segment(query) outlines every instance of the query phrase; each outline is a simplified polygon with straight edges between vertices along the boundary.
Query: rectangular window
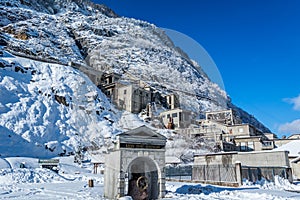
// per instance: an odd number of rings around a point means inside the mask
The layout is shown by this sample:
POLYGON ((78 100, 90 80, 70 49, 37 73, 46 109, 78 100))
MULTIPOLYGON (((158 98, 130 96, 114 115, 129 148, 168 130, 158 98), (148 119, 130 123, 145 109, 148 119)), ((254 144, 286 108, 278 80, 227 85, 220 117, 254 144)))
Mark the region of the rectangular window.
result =
POLYGON ((272 142, 270 141, 264 141, 263 144, 263 146, 267 147, 271 147, 272 146, 272 142))
POLYGON ((246 151, 246 143, 245 142, 241 142, 241 147, 240 145, 241 151, 246 151))
POLYGON ((172 118, 174 118, 178 117, 177 113, 173 113, 172 116, 172 118))
POLYGON ((254 150, 254 142, 248 142, 248 147, 250 150, 254 150))
POLYGON ((124 90, 124 94, 128 93, 126 92, 128 91, 124 90))

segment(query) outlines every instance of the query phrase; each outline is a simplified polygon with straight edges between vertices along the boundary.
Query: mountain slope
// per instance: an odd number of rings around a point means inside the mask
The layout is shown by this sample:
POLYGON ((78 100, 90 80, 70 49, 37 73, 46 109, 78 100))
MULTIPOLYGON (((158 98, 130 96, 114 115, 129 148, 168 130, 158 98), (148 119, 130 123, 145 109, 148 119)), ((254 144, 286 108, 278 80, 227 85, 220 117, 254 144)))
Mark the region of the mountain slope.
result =
POLYGON ((87 0, 2 0, 0 4, 0 45, 5 46, 6 50, 18 56, 13 56, 6 53, 0 60, 0 95, 8 97, 0 99, 0 125, 8 134, 15 133, 26 141, 36 143, 37 147, 49 148, 56 153, 64 150, 58 148, 75 148, 82 144, 90 145, 99 141, 103 141, 104 136, 109 136, 117 132, 122 127, 122 123, 111 123, 122 119, 122 113, 117 111, 113 112, 110 104, 102 93, 84 74, 66 65, 71 62, 90 66, 99 72, 116 72, 122 75, 122 81, 140 80, 159 92, 164 94, 173 93, 178 94, 181 107, 192 111, 199 117, 203 116, 205 111, 219 110, 231 108, 236 110, 243 122, 252 124, 269 133, 267 128, 247 113, 232 105, 226 93, 215 84, 211 82, 198 64, 189 59, 182 51, 175 47, 171 40, 156 26, 140 20, 119 17, 110 9, 102 5, 96 5, 87 0))
MULTIPOLYGON (((58 64, 50 64, 12 56, 6 53, 0 61, 0 93, 1 97, 0 108, 0 122, 1 132, 5 133, 7 140, 2 140, 1 148, 5 147, 9 138, 13 139, 18 138, 13 142, 18 143, 17 141, 34 144, 35 147, 40 147, 40 151, 47 149, 51 152, 45 151, 44 157, 52 152, 54 156, 65 151, 70 151, 79 146, 90 146, 92 142, 101 146, 103 137, 109 137, 118 130, 113 128, 112 123, 116 118, 110 108, 110 104, 106 99, 102 92, 83 74, 67 66, 63 66, 58 64)), ((20 151, 18 155, 24 155, 20 151)), ((37 152, 33 152, 32 156, 37 152)))

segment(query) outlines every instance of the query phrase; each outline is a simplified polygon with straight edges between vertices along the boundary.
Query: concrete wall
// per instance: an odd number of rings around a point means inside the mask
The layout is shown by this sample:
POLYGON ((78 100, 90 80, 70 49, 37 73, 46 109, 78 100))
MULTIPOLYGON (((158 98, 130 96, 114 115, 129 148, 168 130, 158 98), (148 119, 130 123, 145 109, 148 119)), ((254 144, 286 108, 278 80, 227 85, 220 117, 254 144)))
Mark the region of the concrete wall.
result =
POLYGON ((262 151, 258 152, 249 152, 245 153, 241 152, 234 156, 234 162, 239 161, 242 163, 242 166, 250 166, 269 167, 290 167, 289 161, 288 158, 288 152, 286 151, 262 151))
POLYGON ((165 126, 167 127, 169 120, 170 116, 173 120, 173 122, 175 126, 175 128, 187 128, 190 124, 191 126, 192 120, 192 113, 189 111, 184 110, 180 109, 172 109, 174 110, 169 110, 161 113, 160 116, 162 119, 165 126))
POLYGON ((251 132, 250 128, 248 124, 242 124, 244 125, 240 125, 228 126, 227 131, 229 134, 233 134, 235 136, 249 136, 251 132))
POLYGON ((235 138, 235 142, 237 147, 237 151, 255 151, 270 150, 274 149, 274 145, 273 141, 262 141, 260 136, 250 137, 251 136, 247 137, 241 137, 235 138))
POLYGON ((133 113, 137 113, 141 112, 142 109, 145 109, 148 103, 151 103, 151 92, 138 87, 136 88, 133 87, 132 102, 132 111, 133 113))
POLYGON ((295 180, 300 180, 300 162, 296 162, 298 163, 291 163, 292 170, 293 174, 295 180))
POLYGON ((148 103, 151 103, 151 92, 138 87, 136 87, 133 85, 128 85, 116 89, 118 90, 117 94, 117 98, 116 102, 118 107, 127 111, 134 113, 138 113, 143 109, 145 109, 148 103))
POLYGON ((111 153, 105 156, 105 162, 104 181, 104 196, 109 199, 117 199, 120 192, 118 190, 120 183, 120 177, 119 173, 121 168, 120 157, 121 156, 120 151, 114 151, 116 152, 111 152, 111 153))
POLYGON ((210 112, 206 112, 206 119, 209 120, 213 121, 217 121, 222 124, 234 124, 234 116, 232 110, 230 109, 231 110, 216 111, 210 112))
POLYGON ((171 95, 167 95, 166 98, 167 104, 169 107, 169 109, 174 109, 179 107, 180 106, 178 98, 175 94, 169 94, 171 95))
POLYGON ((238 152, 214 154, 195 156, 194 161, 194 165, 207 165, 230 164, 234 164, 237 162, 241 162, 242 166, 268 167, 290 167, 289 161, 288 158, 288 152, 284 151, 262 151, 258 152, 238 152))
POLYGON ((193 175, 193 179, 204 182, 212 181, 218 184, 230 182, 236 182, 241 184, 241 176, 251 181, 261 180, 262 177, 264 177, 268 180, 274 180, 275 175, 283 176, 292 182, 292 175, 290 165, 288 159, 288 152, 283 151, 279 152, 267 151, 262 152, 255 152, 239 153, 235 152, 214 154, 197 156, 194 157, 193 175), (234 174, 234 167, 232 166, 237 166, 234 174), (241 166, 237 168, 238 164, 241 166))
POLYGON ((212 165, 227 164, 234 164, 233 157, 238 153, 225 153, 223 154, 213 154, 207 155, 195 156, 194 159, 194 165, 212 165))
POLYGON ((117 97, 118 99, 116 101, 118 107, 124 110, 131 112, 132 108, 132 100, 131 102, 132 96, 131 98, 132 90, 132 85, 128 85, 130 86, 125 86, 118 88, 117 89, 117 97))

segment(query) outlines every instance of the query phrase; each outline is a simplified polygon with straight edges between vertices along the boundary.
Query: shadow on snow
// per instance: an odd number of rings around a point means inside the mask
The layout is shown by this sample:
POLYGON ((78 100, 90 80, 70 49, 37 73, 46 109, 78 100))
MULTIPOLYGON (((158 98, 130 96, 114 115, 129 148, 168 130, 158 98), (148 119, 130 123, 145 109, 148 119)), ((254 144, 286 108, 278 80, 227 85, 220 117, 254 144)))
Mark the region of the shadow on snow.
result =
POLYGON ((199 194, 204 193, 202 194, 208 195, 212 193, 218 193, 224 191, 228 191, 243 190, 248 189, 246 190, 253 189, 258 189, 258 187, 254 187, 248 188, 250 187, 245 188, 241 188, 225 187, 221 187, 209 185, 201 186, 203 185, 199 184, 197 185, 184 185, 177 189, 175 193, 182 194, 199 194))

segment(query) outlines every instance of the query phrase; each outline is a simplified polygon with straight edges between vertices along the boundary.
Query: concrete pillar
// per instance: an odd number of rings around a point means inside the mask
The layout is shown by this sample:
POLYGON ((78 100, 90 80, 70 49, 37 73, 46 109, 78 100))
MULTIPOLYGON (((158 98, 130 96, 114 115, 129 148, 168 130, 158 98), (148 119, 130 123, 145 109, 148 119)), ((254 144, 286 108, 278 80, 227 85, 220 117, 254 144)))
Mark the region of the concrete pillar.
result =
POLYGON ((125 173, 121 171, 120 171, 118 183, 118 196, 121 197, 125 196, 125 173))
POLYGON ((162 176, 159 180, 159 198, 164 198, 166 193, 165 182, 165 176, 163 173, 162 176))
POLYGON ((240 187, 242 184, 242 173, 241 162, 235 162, 236 177, 237 182, 240 187))

